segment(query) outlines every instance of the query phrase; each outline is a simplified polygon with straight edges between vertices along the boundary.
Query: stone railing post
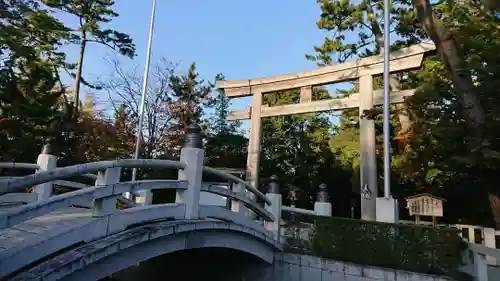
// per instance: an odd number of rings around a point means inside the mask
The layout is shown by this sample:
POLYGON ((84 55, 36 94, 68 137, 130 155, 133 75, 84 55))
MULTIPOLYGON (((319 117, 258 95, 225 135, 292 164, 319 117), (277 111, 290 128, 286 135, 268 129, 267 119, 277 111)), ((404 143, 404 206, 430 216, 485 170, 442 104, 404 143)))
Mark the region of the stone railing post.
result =
POLYGON ((314 211, 315 211, 317 215, 324 216, 331 216, 332 214, 332 206, 330 202, 329 203, 329 198, 326 184, 321 184, 320 183, 318 192, 316 197, 316 201, 314 204, 314 211))
MULTIPOLYGON (((58 158, 55 154, 52 146, 52 140, 49 138, 44 146, 43 145, 42 151, 39 155, 37 159, 37 163, 39 166, 38 172, 48 171, 53 170, 57 168, 57 162, 58 158)), ((38 201, 46 200, 50 198, 52 194, 52 186, 53 188, 52 182, 43 183, 38 185, 34 187, 34 192, 38 194, 38 201)))
POLYGON ((182 170, 179 170, 178 176, 178 180, 188 180, 188 188, 185 190, 178 190, 176 196, 176 203, 185 204, 186 209, 185 214, 185 219, 195 219, 199 217, 200 191, 201 193, 202 178, 204 155, 204 150, 202 149, 201 128, 197 125, 193 124, 188 127, 188 131, 186 137, 184 146, 181 151, 180 161, 186 163, 186 168, 182 170))
MULTIPOLYGON (((496 249, 496 242, 495 229, 493 228, 488 228, 484 227, 483 230, 484 239, 483 243, 485 247, 496 249)), ((494 257, 488 256, 487 255, 487 260, 488 264, 496 266, 499 261, 494 257)))
MULTIPOLYGON (((151 190, 141 190, 137 191, 138 196, 132 196, 134 197, 135 197, 135 203, 142 205, 151 205, 153 200, 153 194, 151 190)), ((130 199, 131 196, 128 196, 127 194, 126 198, 129 199, 130 199)))
POLYGON ((140 205, 151 205, 153 201, 153 194, 152 190, 148 189, 146 190, 138 190, 137 192, 125 193, 124 192, 124 197, 128 199, 133 201, 135 204, 140 205))
POLYGON ((473 273, 474 281, 488 281, 488 267, 486 257, 484 254, 473 251, 473 273))
MULTIPOLYGON (((118 194, 108 197, 95 199, 93 203, 93 216, 97 217, 104 216, 114 213, 116 210, 117 198, 120 194, 118 194)), ((105 186, 115 184, 120 182, 121 168, 117 167, 118 168, 109 168, 104 171, 98 171, 98 177, 96 181, 96 186, 105 186)))
POLYGON ((269 186, 268 192, 265 196, 273 203, 270 205, 266 204, 265 208, 272 214, 276 217, 274 222, 265 222, 266 229, 274 233, 274 239, 280 241, 280 226, 282 210, 282 196, 279 189, 278 178, 274 175, 270 177, 268 188, 269 186))
MULTIPOLYGON (((242 202, 235 200, 231 200, 231 211, 239 214, 242 216, 246 216, 247 209, 242 202)), ((245 187, 243 184, 239 183, 235 183, 231 185, 233 186, 233 192, 237 194, 241 194, 242 196, 246 196, 245 187)))

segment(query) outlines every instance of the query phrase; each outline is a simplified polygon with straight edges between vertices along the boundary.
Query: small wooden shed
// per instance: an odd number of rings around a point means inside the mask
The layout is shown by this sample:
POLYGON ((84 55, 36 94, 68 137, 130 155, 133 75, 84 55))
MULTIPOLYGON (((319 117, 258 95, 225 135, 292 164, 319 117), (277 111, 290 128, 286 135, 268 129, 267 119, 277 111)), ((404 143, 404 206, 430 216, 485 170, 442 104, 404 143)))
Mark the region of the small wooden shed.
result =
POLYGON ((443 217, 443 202, 446 202, 446 200, 428 193, 422 193, 405 198, 407 205, 406 207, 409 211, 410 216, 415 216, 415 220, 418 225, 420 222, 420 217, 432 217, 433 225, 436 225, 436 217, 443 217))

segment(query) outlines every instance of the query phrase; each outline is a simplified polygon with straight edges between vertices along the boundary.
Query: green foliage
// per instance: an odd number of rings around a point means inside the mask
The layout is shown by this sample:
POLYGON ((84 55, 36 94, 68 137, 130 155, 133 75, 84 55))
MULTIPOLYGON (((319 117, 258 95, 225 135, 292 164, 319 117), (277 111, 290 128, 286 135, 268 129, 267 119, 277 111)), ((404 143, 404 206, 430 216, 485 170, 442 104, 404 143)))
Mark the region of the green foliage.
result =
MULTIPOLYGON (((498 76, 498 56, 493 53, 498 49, 499 27, 498 12, 483 8, 479 2, 462 2, 444 1, 431 5, 429 1, 413 1, 399 0, 393 2, 391 13, 393 49, 419 43, 430 38, 437 44, 444 44, 442 40, 450 40, 449 50, 457 49, 456 55, 439 53, 434 57, 426 58, 421 69, 397 75, 401 88, 418 88, 416 95, 409 100, 408 108, 402 110, 392 107, 391 122, 391 134, 403 137, 397 141, 391 139, 393 193, 400 198, 420 191, 427 191, 447 198, 449 203, 445 207, 445 218, 452 221, 463 220, 469 223, 490 224, 491 215, 483 211, 488 198, 498 227, 500 227, 500 209, 498 197, 500 193, 493 176, 500 165, 498 135, 498 88, 493 80, 498 76), (434 25, 422 28, 422 17, 417 18, 415 6, 431 8, 434 25), (482 109, 485 121, 482 127, 474 129, 471 120, 482 114, 471 116, 471 107, 482 109), (409 130, 405 132, 401 117, 405 115, 409 115, 411 122, 409 130), (465 202, 474 205, 477 214, 461 208, 465 202), (434 34, 446 34, 445 39, 434 34), (464 97, 469 97, 467 106, 464 102, 464 97), (475 87, 469 87, 471 79, 475 87)), ((379 53, 383 24, 382 1, 345 1, 319 0, 322 13, 317 23, 318 28, 328 33, 322 45, 314 47, 315 54, 307 54, 307 58, 322 66, 379 53)), ((340 162, 352 169, 352 186, 357 187, 359 152, 357 111, 342 112, 341 122, 331 140, 332 151, 340 162)), ((382 119, 379 111, 373 110, 376 127, 377 148, 382 151, 382 119)), ((374 77, 375 89, 382 85, 381 77, 374 77)), ((379 174, 382 170, 382 158, 378 157, 379 174)))
MULTIPOLYGON (((241 123, 242 122, 238 120, 234 121, 228 121, 229 110, 230 104, 230 99, 225 96, 223 89, 216 89, 216 96, 213 101, 215 113, 211 121, 212 125, 211 129, 214 134, 222 135, 226 135, 235 133, 239 133, 241 123)), ((224 76, 222 74, 218 74, 214 80, 224 80, 224 76)))
POLYGON ((84 41, 89 42, 94 42, 105 45, 118 52, 123 55, 131 57, 135 56, 135 47, 130 37, 124 33, 119 32, 111 29, 102 29, 101 24, 111 22, 113 18, 119 16, 111 7, 116 3, 111 0, 44 0, 45 4, 51 7, 59 9, 69 14, 76 16, 80 20, 80 25, 77 31, 73 34, 72 41, 74 43, 80 44, 84 41))
POLYGON ((65 55, 57 51, 58 46, 66 40, 68 35, 68 29, 58 21, 47 11, 41 8, 37 1, 1 1, 0 6, 0 12, 2 16, 0 23, 0 113, 2 117, 0 139, 0 146, 3 152, 1 159, 32 162, 38 153, 44 138, 55 133, 53 124, 60 116, 60 98, 64 91, 59 80, 57 68, 61 66, 65 55), (19 143, 31 144, 19 148, 19 143))
POLYGON ((314 224, 310 245, 308 250, 319 256, 335 260, 415 272, 448 276, 454 278, 459 276, 458 268, 462 265, 462 254, 468 245, 458 236, 458 231, 454 229, 435 228, 423 226, 381 223, 339 218, 323 217, 308 217, 314 224))
MULTIPOLYGON (((326 183, 331 194, 336 194, 336 207, 334 212, 340 215, 348 215, 349 208, 345 206, 349 200, 344 200, 350 197, 350 187, 344 170, 335 159, 330 150, 329 142, 331 135, 332 126, 326 114, 316 113, 298 115, 269 117, 262 120, 262 141, 260 173, 262 180, 276 174, 283 182, 283 187, 284 198, 288 199, 293 191, 297 200, 296 205, 306 208, 312 207, 312 199, 315 195, 317 186, 322 183, 326 183)), ((295 104, 299 102, 299 90, 290 90, 264 95, 264 103, 273 106, 288 104, 295 104)), ((313 89, 313 100, 329 98, 327 91, 320 89, 313 89)))
MULTIPOLYGON (((341 62, 358 57, 364 57, 378 54, 380 46, 376 42, 381 39, 382 31, 383 1, 355 1, 345 0, 341 1, 327 0, 318 0, 322 12, 320 18, 317 23, 319 29, 329 32, 330 36, 326 37, 322 45, 314 47, 316 54, 310 54, 306 55, 307 59, 315 61, 320 65, 329 65, 335 62, 341 62)), ((416 21, 413 10, 409 1, 404 0, 400 1, 396 1, 392 9, 391 14, 393 21, 392 36, 399 38, 392 46, 397 47, 405 46, 417 43, 425 36, 420 26, 416 21)))
POLYGON ((30 66, 26 65, 24 69, 28 71, 29 75, 23 76, 16 75, 13 69, 4 69, 0 70, 0 110, 2 117, 0 124, 1 131, 0 136, 0 147, 4 151, 2 157, 5 160, 16 160, 18 161, 36 158, 39 151, 36 147, 41 144, 43 138, 49 135, 51 130, 50 124, 54 117, 58 112, 57 101, 61 93, 51 92, 52 87, 56 81, 53 76, 53 72, 44 67, 35 64, 30 66), (36 146, 27 146, 19 147, 19 143, 32 143, 36 146), (28 149, 33 147, 33 151, 28 149))
POLYGON ((199 78, 199 74, 197 73, 195 63, 192 63, 189 68, 187 75, 174 75, 170 76, 170 83, 172 91, 172 99, 168 104, 169 112, 173 120, 173 124, 169 128, 169 132, 177 132, 172 136, 171 141, 176 144, 178 148, 182 145, 187 127, 193 122, 201 123, 203 115, 204 108, 213 106, 213 99, 210 95, 213 85, 208 84, 199 78))
POLYGON ((208 137, 204 148, 206 152, 205 161, 205 165, 213 167, 240 169, 244 169, 246 166, 246 158, 247 154, 248 140, 245 136, 237 134, 218 134, 209 136, 208 137))
POLYGON ((79 22, 78 27, 71 29, 72 31, 69 41, 80 46, 78 61, 76 64, 66 64, 66 70, 71 70, 76 69, 76 73, 70 72, 75 80, 75 85, 74 94, 75 104, 79 107, 80 83, 82 83, 90 88, 99 89, 101 87, 93 85, 84 79, 82 74, 85 51, 88 43, 95 43, 106 46, 119 53, 127 56, 131 58, 135 55, 135 46, 130 38, 127 34, 110 29, 103 29, 101 24, 109 23, 118 15, 112 8, 115 3, 111 0, 43 0, 44 4, 69 14, 75 16, 79 22))
POLYGON ((57 47, 61 45, 69 36, 69 29, 56 19, 46 10, 41 8, 38 1, 24 0, 13 0, 8 2, 4 1, 0 2, 0 56, 1 60, 0 65, 7 67, 22 67, 18 64, 26 63, 27 61, 40 60, 40 56, 48 57, 47 63, 52 62, 55 68, 64 58, 64 54, 57 51, 57 47))
MULTIPOLYGON (((227 97, 222 89, 217 89, 211 104, 215 112, 212 117, 208 119, 208 132, 206 135, 206 140, 205 149, 206 153, 205 164, 209 166, 216 167, 238 169, 244 169, 246 165, 245 159, 247 155, 248 139, 242 134, 240 121, 227 121, 229 113, 230 99, 227 97)), ((224 80, 223 74, 218 74, 214 80, 224 80)))

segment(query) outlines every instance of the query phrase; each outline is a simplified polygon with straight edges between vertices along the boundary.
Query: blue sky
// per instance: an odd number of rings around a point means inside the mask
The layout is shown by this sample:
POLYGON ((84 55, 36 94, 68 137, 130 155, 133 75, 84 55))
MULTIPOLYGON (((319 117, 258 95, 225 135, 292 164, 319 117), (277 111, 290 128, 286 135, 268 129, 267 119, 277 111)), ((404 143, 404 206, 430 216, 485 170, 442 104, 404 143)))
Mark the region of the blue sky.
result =
MULTIPOLYGON (((304 55, 312 50, 313 46, 321 44, 325 35, 315 26, 320 14, 320 9, 315 0, 268 0, 236 1, 232 0, 190 1, 158 0, 153 46, 153 61, 158 58, 165 58, 173 62, 181 62, 181 70, 186 70, 191 62, 195 62, 201 77, 211 81, 217 73, 223 73, 227 79, 246 79, 306 70, 316 68, 315 63, 306 60, 304 55)), ((119 31, 127 33, 134 39, 137 49, 137 56, 133 59, 121 58, 126 66, 143 65, 145 60, 152 0, 122 0, 116 2, 115 7, 120 16, 113 21, 110 27, 119 31)), ((91 77, 104 76, 112 70, 103 62, 103 58, 112 54, 107 48, 93 45, 87 49, 84 66, 84 75, 91 77)), ((250 105, 248 98, 233 101, 233 107, 239 109, 250 105)), ((76 59, 77 46, 68 47, 70 61, 76 59)), ((63 21, 71 23, 75 20, 63 15, 63 21)))

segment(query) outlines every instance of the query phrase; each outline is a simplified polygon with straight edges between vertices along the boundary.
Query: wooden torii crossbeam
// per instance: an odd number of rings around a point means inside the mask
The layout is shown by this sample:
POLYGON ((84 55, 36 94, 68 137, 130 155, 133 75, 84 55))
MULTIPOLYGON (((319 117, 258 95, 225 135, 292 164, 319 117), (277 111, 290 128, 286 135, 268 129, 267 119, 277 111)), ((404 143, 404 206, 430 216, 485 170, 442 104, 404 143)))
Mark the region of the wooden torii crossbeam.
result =
MULTIPOLYGON (((229 115, 228 120, 251 120, 246 177, 252 186, 258 187, 258 179, 261 136, 261 118, 266 117, 347 109, 360 107, 360 169, 361 211, 362 219, 375 220, 376 210, 376 199, 378 195, 375 141, 375 122, 363 116, 363 112, 383 103, 383 96, 382 91, 373 91, 373 76, 383 74, 384 57, 379 55, 307 71, 271 77, 253 79, 217 81, 216 87, 224 90, 226 97, 233 98, 252 96, 252 106, 240 112, 233 112, 229 115), (355 80, 359 79, 359 93, 349 95, 349 97, 312 101, 312 87, 355 80), (300 88, 300 104, 294 104, 268 107, 262 104, 263 94, 273 92, 300 88)), ((421 66, 425 53, 435 50, 434 44, 423 43, 398 50, 391 53, 390 72, 394 73, 417 68, 421 66)), ((415 89, 391 92, 391 103, 402 103, 406 97, 414 95, 415 89)))

